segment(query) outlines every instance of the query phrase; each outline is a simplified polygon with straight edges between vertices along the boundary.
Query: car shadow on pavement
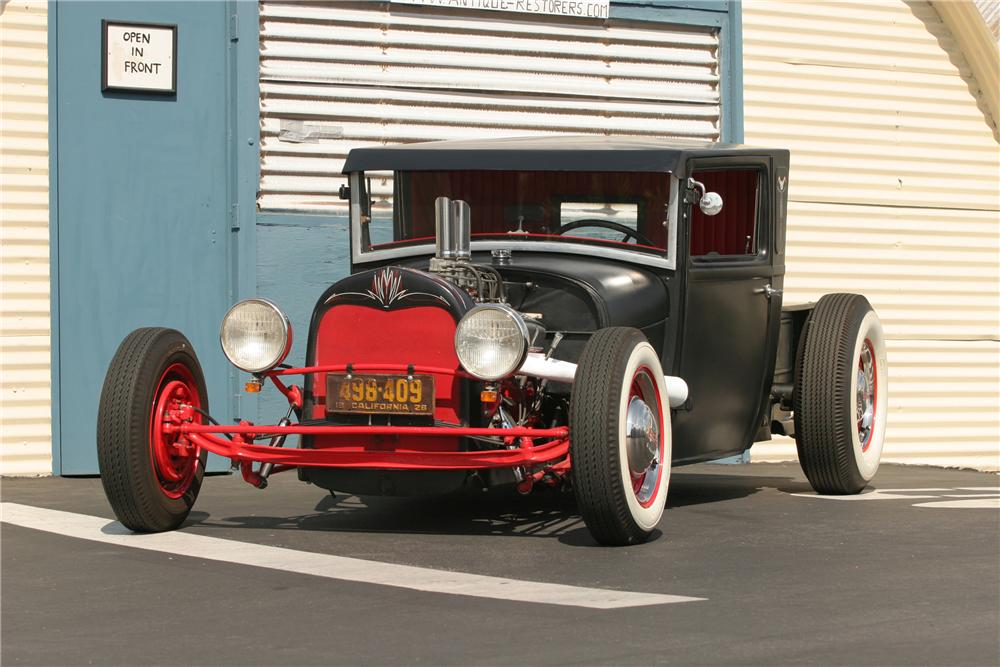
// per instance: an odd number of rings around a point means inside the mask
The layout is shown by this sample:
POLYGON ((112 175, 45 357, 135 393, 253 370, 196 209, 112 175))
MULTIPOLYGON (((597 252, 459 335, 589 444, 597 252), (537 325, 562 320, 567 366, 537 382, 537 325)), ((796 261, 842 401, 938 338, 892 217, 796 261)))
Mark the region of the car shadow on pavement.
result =
MULTIPOLYGON (((340 495, 324 495, 310 513, 290 516, 220 516, 193 511, 185 525, 199 529, 230 529, 235 527, 268 530, 298 530, 336 532, 467 535, 474 536, 508 536, 554 538, 570 546, 595 546, 579 515, 571 492, 542 489, 524 497, 512 489, 497 489, 489 492, 466 490, 442 496, 402 498, 340 495)), ((709 505, 747 497, 767 488, 786 492, 808 491, 808 484, 792 478, 726 474, 696 474, 674 473, 668 499, 668 509, 709 505)))
POLYGON ((811 488, 806 481, 792 477, 757 476, 749 474, 689 474, 673 472, 667 504, 668 508, 702 505, 747 497, 766 489, 773 489, 785 493, 809 492, 811 488))

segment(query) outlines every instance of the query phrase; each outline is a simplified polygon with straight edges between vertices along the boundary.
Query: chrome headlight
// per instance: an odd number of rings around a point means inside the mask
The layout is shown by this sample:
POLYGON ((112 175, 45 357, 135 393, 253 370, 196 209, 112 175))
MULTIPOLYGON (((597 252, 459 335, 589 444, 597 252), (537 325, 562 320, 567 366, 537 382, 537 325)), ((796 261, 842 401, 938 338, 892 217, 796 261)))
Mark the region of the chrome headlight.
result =
POLYGON ((461 365, 474 376, 483 380, 496 380, 510 375, 520 368, 528 351, 528 332, 522 317, 509 307, 499 304, 485 304, 473 308, 462 318, 457 327, 455 337, 455 349, 461 365))
POLYGON ((223 318, 220 333, 220 339, 223 350, 230 362, 239 369, 251 373, 259 373, 272 369, 283 361, 290 349, 292 341, 292 330, 289 320, 276 305, 264 299, 257 298, 241 301, 232 307, 223 318))

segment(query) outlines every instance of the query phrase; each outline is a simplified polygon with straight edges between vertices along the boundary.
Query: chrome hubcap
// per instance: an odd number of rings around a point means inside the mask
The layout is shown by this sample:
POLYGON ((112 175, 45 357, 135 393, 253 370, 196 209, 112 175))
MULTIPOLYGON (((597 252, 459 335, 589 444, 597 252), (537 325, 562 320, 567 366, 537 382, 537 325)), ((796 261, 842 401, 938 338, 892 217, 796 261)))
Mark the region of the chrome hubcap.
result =
POLYGON ((630 400, 626 416, 626 447, 629 470, 635 481, 639 483, 639 488, 635 489, 636 495, 640 502, 647 502, 656 490, 657 469, 660 464, 659 457, 660 434, 656 416, 645 401, 637 396, 633 396, 630 400))
POLYGON ((872 343, 866 339, 863 346, 858 360, 857 373, 856 406, 856 415, 858 435, 863 452, 868 448, 874 426, 876 393, 875 364, 872 343))

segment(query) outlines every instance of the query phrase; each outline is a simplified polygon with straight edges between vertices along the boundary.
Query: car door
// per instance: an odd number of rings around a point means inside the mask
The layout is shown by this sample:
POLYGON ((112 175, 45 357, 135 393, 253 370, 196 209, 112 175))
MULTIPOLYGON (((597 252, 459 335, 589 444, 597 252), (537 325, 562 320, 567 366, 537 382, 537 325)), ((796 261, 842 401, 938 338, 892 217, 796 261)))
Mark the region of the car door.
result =
POLYGON ((674 460, 680 462, 719 458, 744 451, 752 441, 762 415, 762 397, 774 362, 770 330, 780 317, 780 292, 773 295, 774 278, 768 188, 770 163, 767 158, 752 160, 742 157, 698 160, 688 172, 708 190, 721 194, 724 203, 722 211, 714 216, 705 215, 696 203, 682 206, 680 267, 684 273, 682 314, 675 369, 689 385, 689 403, 674 415, 674 460))

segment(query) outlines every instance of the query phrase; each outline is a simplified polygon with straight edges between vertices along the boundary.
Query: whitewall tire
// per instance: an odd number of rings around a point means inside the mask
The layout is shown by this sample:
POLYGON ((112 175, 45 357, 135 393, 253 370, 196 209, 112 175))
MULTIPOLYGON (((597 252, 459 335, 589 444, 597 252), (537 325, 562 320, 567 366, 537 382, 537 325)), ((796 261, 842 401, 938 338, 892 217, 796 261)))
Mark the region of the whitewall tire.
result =
POLYGON ((669 487, 672 448, 669 407, 665 382, 658 355, 640 331, 616 326, 596 332, 585 347, 577 369, 570 409, 570 451, 573 486, 579 510, 589 530, 599 543, 607 545, 627 545, 646 541, 662 518, 669 487))
POLYGON ((864 297, 856 294, 830 294, 820 299, 806 323, 799 345, 793 401, 797 449, 801 466, 810 483, 819 494, 850 494, 860 492, 876 475, 883 449, 888 409, 888 372, 884 333, 878 316, 864 297))

